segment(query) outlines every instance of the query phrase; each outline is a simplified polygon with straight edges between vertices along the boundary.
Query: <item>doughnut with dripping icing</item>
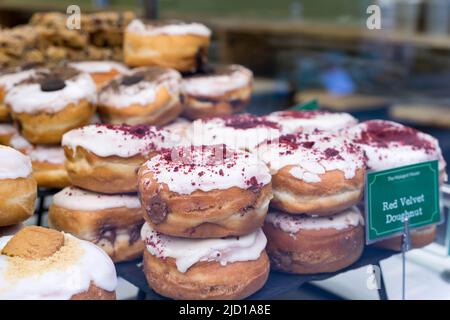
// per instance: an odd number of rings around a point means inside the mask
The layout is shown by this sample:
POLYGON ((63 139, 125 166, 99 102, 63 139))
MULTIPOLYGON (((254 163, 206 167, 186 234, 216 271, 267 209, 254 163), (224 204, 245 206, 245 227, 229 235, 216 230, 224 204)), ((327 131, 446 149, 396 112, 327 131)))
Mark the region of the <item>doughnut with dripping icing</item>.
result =
POLYGON ((125 29, 124 42, 124 60, 127 65, 135 67, 140 66, 160 66, 172 68, 184 72, 194 72, 202 67, 207 59, 210 42, 211 31, 205 26, 199 23, 189 23, 178 21, 170 21, 144 22, 135 18, 125 29))
POLYGON ((100 116, 104 122, 118 124, 126 123, 132 125, 142 124, 163 125, 175 119, 182 111, 182 106, 180 102, 181 76, 177 71, 171 69, 159 67, 150 67, 146 68, 137 68, 113 80, 100 90, 98 102, 100 116))
POLYGON ((36 70, 34 76, 18 84, 8 91, 5 97, 5 102, 11 112, 12 117, 22 135, 33 144, 59 144, 64 133, 74 128, 87 124, 95 111, 96 93, 96 88, 95 84, 89 75, 78 71, 72 68, 55 67, 50 69, 42 69, 36 70))
POLYGON ((271 268, 275 270, 299 274, 309 274, 335 272, 348 266, 357 261, 363 252, 364 244, 364 234, 363 217, 355 206, 331 216, 325 217, 313 217, 305 215, 293 215, 275 211, 268 214, 263 228, 268 240, 266 249, 271 261, 271 268))
POLYGON ((19 131, 11 124, 7 123, 0 123, 0 145, 4 145, 9 146, 27 155, 29 151, 33 149, 33 145, 28 142, 24 137, 20 135, 19 131))
POLYGON ((142 238, 145 244, 143 267, 149 286, 161 295, 175 299, 220 300, 225 299, 229 300, 242 299, 249 296, 263 287, 268 277, 269 271, 269 262, 265 249, 267 240, 260 228, 244 236, 215 239, 189 239, 172 237, 159 233, 146 223, 142 229, 142 238))
POLYGON ((37 186, 36 182, 32 176, 32 167, 30 159, 26 156, 13 148, 0 145, 0 227, 19 223, 29 218, 34 212, 37 193, 37 186))
POLYGON ((59 146, 36 146, 27 153, 32 162, 33 176, 39 187, 52 188, 63 188, 69 185, 70 183, 67 172, 65 168, 65 160, 64 149, 59 146))
POLYGON ((206 118, 233 114, 242 111, 250 101, 252 91, 253 75, 249 69, 239 65, 228 65, 210 72, 182 78, 182 99, 184 107, 184 116, 190 119, 206 118))
POLYGON ((110 258, 99 248, 91 243, 57 231, 41 227, 33 226, 24 228, 13 236, 5 236, 0 238, 0 300, 40 300, 44 299, 61 300, 112 300, 116 298, 115 291, 117 284, 117 278, 114 265, 110 258))
POLYGON ((110 81, 116 77, 129 71, 127 67, 119 62, 113 61, 81 61, 79 62, 73 62, 69 64, 69 66, 78 70, 81 72, 88 73, 92 78, 96 84, 98 90, 99 89, 110 81))
POLYGON ((70 181, 74 185, 87 190, 103 193, 124 193, 137 191, 137 169, 150 156, 170 143, 170 136, 167 131, 150 126, 143 125, 137 126, 102 124, 95 124, 72 130, 64 135, 62 142, 65 152, 66 160, 65 165, 70 181))
POLYGON ((280 136, 278 139, 268 140, 262 143, 257 147, 256 152, 261 159, 267 164, 273 175, 272 182, 274 198, 271 203, 273 207, 292 214, 331 215, 358 203, 363 193, 365 169, 363 154, 359 147, 351 142, 351 140, 334 133, 315 130, 280 136))
POLYGON ((143 212, 138 198, 136 194, 118 194, 110 195, 91 192, 74 187, 68 187, 53 196, 53 201, 49 209, 49 225, 53 228, 73 235, 80 239, 92 242, 104 250, 111 258, 115 262, 130 260, 134 259, 142 255, 143 248, 143 244, 140 240, 140 231, 143 224, 143 212))
POLYGON ((138 186, 141 203, 146 212, 143 217, 155 230, 169 235, 190 238, 212 238, 243 235, 253 231, 261 226, 267 213, 269 202, 272 197, 271 188, 271 177, 267 167, 255 155, 242 151, 237 151, 230 149, 223 145, 212 146, 178 147, 163 151, 143 164, 139 171, 138 186))

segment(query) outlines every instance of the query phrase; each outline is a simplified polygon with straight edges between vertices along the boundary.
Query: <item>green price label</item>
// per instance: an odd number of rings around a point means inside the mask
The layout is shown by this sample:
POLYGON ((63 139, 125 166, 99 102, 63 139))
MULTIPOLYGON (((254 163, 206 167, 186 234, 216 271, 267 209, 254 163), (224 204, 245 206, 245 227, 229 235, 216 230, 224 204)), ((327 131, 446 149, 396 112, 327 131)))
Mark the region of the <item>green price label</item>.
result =
POLYGON ((366 242, 370 243, 399 234, 403 231, 403 221, 406 216, 409 220, 409 226, 411 229, 441 222, 439 183, 439 176, 438 161, 430 161, 381 171, 371 172, 366 173, 366 242))
POLYGON ((289 109, 294 110, 316 110, 319 108, 317 99, 312 99, 306 103, 297 105, 289 109))

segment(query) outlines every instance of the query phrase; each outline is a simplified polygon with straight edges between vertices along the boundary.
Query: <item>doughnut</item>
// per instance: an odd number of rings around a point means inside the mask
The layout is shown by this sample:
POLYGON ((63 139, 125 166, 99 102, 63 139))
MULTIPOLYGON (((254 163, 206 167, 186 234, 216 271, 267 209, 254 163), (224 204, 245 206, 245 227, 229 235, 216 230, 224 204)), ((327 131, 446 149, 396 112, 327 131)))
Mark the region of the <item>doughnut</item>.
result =
POLYGON ((49 225, 53 228, 73 235, 80 239, 86 240, 95 244, 104 250, 111 258, 115 262, 130 260, 141 256, 144 248, 142 241, 140 241, 140 233, 143 223, 143 211, 140 204, 139 198, 134 194, 121 194, 111 195, 101 194, 83 190, 75 187, 67 187, 55 195, 52 203, 49 209, 49 225))
POLYGON ((283 135, 277 139, 265 141, 258 146, 256 152, 259 156, 269 167, 272 173, 273 199, 271 203, 273 207, 292 214, 308 214, 324 216, 336 213, 358 203, 362 195, 364 187, 365 166, 362 152, 357 145, 353 144, 351 140, 334 133, 321 131, 317 129, 309 132, 300 132, 295 134, 283 135))
POLYGON ((28 142, 24 137, 20 135, 19 131, 12 125, 7 123, 2 123, 4 124, 0 124, 0 145, 4 145, 9 146, 27 155, 31 149, 32 151, 33 145, 28 142))
POLYGON ((272 269, 289 273, 304 274, 326 273, 335 272, 352 264, 359 259, 363 251, 364 245, 364 233, 363 218, 357 207, 351 207, 332 216, 324 217, 313 217, 305 215, 293 215, 275 211, 268 214, 263 229, 268 241, 266 249, 270 259, 272 269))
POLYGON ((5 122, 9 120, 9 112, 4 101, 5 96, 8 91, 17 84, 26 79, 34 75, 36 70, 32 69, 28 69, 24 70, 21 68, 13 68, 0 73, 0 122, 5 122))
POLYGON ((284 111, 280 111, 274 112, 266 116, 266 119, 280 124, 282 133, 285 134, 292 134, 301 131, 318 129, 325 131, 336 131, 354 126, 358 122, 354 117, 347 113, 341 113, 318 110, 286 110, 284 111))
MULTIPOLYGON (((360 146, 364 152, 365 156, 366 165, 368 169, 377 171, 384 170, 411 164, 434 160, 439 160, 440 182, 442 185, 447 179, 446 170, 446 163, 444 159, 437 139, 429 135, 412 128, 391 121, 379 120, 370 120, 348 129, 347 131, 348 136, 352 138, 354 142, 360 146)), ((431 243, 435 240, 436 226, 430 226, 411 230, 411 242, 413 248, 422 247, 431 243)), ((400 251, 401 249, 401 237, 399 236, 376 242, 374 246, 400 251)))
POLYGON ((31 226, 22 229, 13 236, 0 237, 0 300, 7 300, 115 300, 115 291, 117 284, 117 279, 114 265, 111 260, 101 249, 89 242, 77 239, 72 235, 41 227, 31 226))
POLYGON ((193 145, 210 145, 225 144, 230 147, 236 149, 241 149, 249 151, 254 150, 257 145, 268 139, 274 139, 280 136, 280 126, 276 123, 260 117, 249 114, 236 114, 234 115, 197 120, 192 123, 190 131, 190 140, 193 145))
POLYGON ((118 77, 102 88, 99 94, 99 99, 98 103, 100 116, 104 122, 118 124, 126 123, 131 125, 144 124, 148 124, 163 125, 175 119, 182 111, 182 106, 180 101, 181 76, 177 71, 170 69, 157 67, 138 68, 125 75, 118 77))
POLYGON ((55 67, 51 69, 39 69, 34 76, 10 89, 5 96, 5 102, 11 112, 13 120, 17 125, 21 134, 29 141, 34 144, 59 144, 64 133, 74 128, 87 124, 95 111, 96 91, 95 84, 88 74, 82 73, 72 68, 55 67))
POLYGON ((128 72, 128 68, 124 65, 118 62, 112 61, 83 61, 79 62, 74 62, 69 64, 69 66, 78 70, 82 72, 90 74, 96 85, 98 89, 104 85, 117 76, 128 72))
POLYGON ((206 118, 233 114, 242 111, 250 101, 252 91, 253 75, 249 69, 239 65, 229 65, 205 74, 201 74, 183 78, 182 87, 182 99, 184 106, 184 116, 190 119, 206 118))
POLYGON ((160 154, 153 157, 140 167, 138 177, 138 186, 141 203, 145 211, 144 218, 157 231, 168 235, 191 238, 212 238, 244 235, 262 226, 272 197, 271 188, 271 176, 267 167, 253 155, 242 151, 235 151, 221 145, 217 146, 174 147, 168 150, 162 150, 160 154))
POLYGON ((243 299, 254 293, 264 286, 269 274, 269 260, 264 249, 267 242, 264 232, 258 229, 249 234, 239 237, 234 237, 214 239, 190 239, 173 237, 162 234, 153 229, 145 222, 141 234, 146 246, 144 253, 143 269, 148 283, 151 288, 161 295, 175 299, 204 300, 243 299))
POLYGON ((0 146, 0 227, 16 224, 27 219, 33 214, 35 207, 35 203, 37 196, 37 186, 36 182, 32 176, 32 166, 29 158, 13 148, 4 146, 0 146))
POLYGON ((65 164, 69 179, 73 185, 88 190, 103 193, 124 193, 137 191, 137 170, 141 164, 145 162, 146 158, 155 153, 161 147, 165 147, 170 139, 167 131, 144 125, 138 126, 101 124, 95 124, 72 130, 63 136, 62 142, 65 152, 66 160, 65 164))
POLYGON ((69 185, 70 183, 67 172, 65 168, 65 160, 64 149, 59 146, 36 146, 27 153, 32 162, 33 176, 39 187, 52 188, 63 188, 69 185))
POLYGON ((135 19, 125 29, 123 50, 125 63, 130 66, 160 66, 173 68, 179 71, 188 72, 193 72, 201 68, 207 59, 211 33, 210 29, 199 23, 189 23, 177 21, 151 22, 145 23, 141 20, 135 19))

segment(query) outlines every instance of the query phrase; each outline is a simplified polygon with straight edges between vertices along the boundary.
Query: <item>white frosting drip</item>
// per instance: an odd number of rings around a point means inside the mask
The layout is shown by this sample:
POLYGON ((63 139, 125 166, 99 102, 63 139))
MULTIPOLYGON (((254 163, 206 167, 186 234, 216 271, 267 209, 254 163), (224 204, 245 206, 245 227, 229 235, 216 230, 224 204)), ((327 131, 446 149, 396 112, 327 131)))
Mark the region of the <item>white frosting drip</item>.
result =
MULTIPOLYGON (((18 299, 25 300, 41 300, 45 299, 54 300, 68 300, 74 295, 87 291, 92 281, 99 288, 112 292, 115 290, 117 285, 117 278, 115 268, 113 263, 107 254, 100 248, 89 242, 77 239, 69 234, 65 234, 66 239, 71 239, 78 242, 81 247, 83 255, 73 265, 63 268, 58 268, 54 270, 49 270, 42 274, 36 274, 23 277, 18 276, 12 279, 6 275, 10 259, 15 259, 0 254, 0 300, 6 300, 18 299)), ((12 236, 0 238, 0 252, 12 237, 12 236)))
POLYGON ((126 194, 106 195, 84 190, 74 187, 67 187, 53 196, 53 204, 60 207, 72 210, 91 211, 123 207, 133 209, 140 208, 141 206, 139 199, 136 195, 126 194))
POLYGON ((323 111, 308 111, 280 111, 269 114, 266 118, 269 120, 280 124, 281 128, 283 134, 289 134, 307 130, 313 130, 317 129, 327 131, 336 131, 356 125, 358 121, 354 117, 347 113, 335 113, 323 111))
POLYGON ((35 70, 31 69, 29 70, 25 70, 12 73, 8 73, 3 75, 0 75, 0 87, 3 87, 6 92, 8 91, 17 84, 22 81, 28 78, 33 76, 35 74, 35 70))
POLYGON ((351 208, 329 217, 314 217, 303 215, 295 215, 278 212, 271 212, 266 216, 266 221, 276 227, 288 233, 294 234, 302 230, 316 230, 329 229, 342 230, 364 224, 363 218, 359 210, 355 207, 351 207, 351 208))
POLYGON ((259 156, 269 167, 272 173, 275 174, 281 169, 287 166, 293 166, 289 172, 294 178, 310 183, 316 183, 321 181, 320 175, 324 174, 329 171, 338 170, 343 172, 346 179, 352 179, 355 175, 358 169, 364 168, 363 153, 356 145, 351 143, 350 140, 329 132, 316 131, 298 133, 294 135, 282 136, 279 140, 275 140, 263 143, 259 145, 256 151, 259 156), (284 142, 287 140, 293 142, 284 142))
POLYGON ((159 183, 163 183, 167 185, 170 191, 180 194, 190 194, 196 190, 200 190, 206 192, 217 189, 223 190, 233 187, 238 187, 242 189, 247 189, 251 187, 264 186, 271 182, 271 176, 268 169, 265 164, 254 155, 243 151, 233 151, 227 150, 228 156, 223 156, 221 147, 217 146, 217 159, 214 155, 213 148, 208 148, 201 152, 201 147, 195 148, 184 148, 185 152, 183 156, 178 156, 179 148, 175 148, 171 151, 167 151, 162 154, 154 156, 143 165, 145 169, 145 173, 150 172, 153 178, 159 183), (172 161, 166 159, 171 153, 172 161))
POLYGON ((13 125, 9 124, 0 124, 0 135, 4 136, 9 135, 13 135, 18 134, 18 132, 16 128, 13 125))
POLYGON ((18 85, 9 90, 5 98, 5 103, 9 105, 14 113, 27 113, 31 114, 39 112, 57 113, 62 110, 68 105, 72 103, 77 103, 84 99, 92 103, 96 103, 96 86, 91 77, 85 73, 81 73, 78 75, 65 81, 65 87, 60 90, 48 92, 42 91, 39 83, 26 83, 18 85))
POLYGON ((267 241, 266 237, 261 229, 244 236, 215 239, 192 239, 172 237, 161 234, 152 229, 149 224, 145 223, 141 232, 142 239, 145 241, 148 252, 154 256, 161 258, 165 258, 169 257, 175 259, 177 268, 180 272, 184 273, 191 267, 198 262, 206 261, 209 262, 217 262, 224 267, 229 263, 241 261, 250 261, 257 260, 265 248, 267 241))
POLYGON ((13 135, 10 140, 9 143, 10 146, 27 154, 33 149, 33 145, 30 143, 22 136, 18 133, 14 135, 13 135))
POLYGON ((196 35, 208 37, 211 35, 211 30, 204 25, 199 23, 190 23, 176 22, 172 24, 156 25, 148 24, 144 24, 140 19, 135 19, 129 23, 129 24, 126 28, 126 32, 138 33, 148 35, 175 35, 175 36, 191 34, 196 35))
MULTIPOLYGON (((208 145, 225 144, 230 147, 236 149, 252 150, 259 144, 268 139, 274 139, 280 136, 280 129, 270 126, 266 126, 262 124, 247 128, 242 128, 230 126, 227 126, 227 122, 222 118, 212 118, 210 119, 200 119, 193 122, 190 129, 189 136, 190 143, 194 145, 208 145)), ((241 118, 246 117, 249 115, 233 115, 228 118, 241 118)))
POLYGON ((0 145, 0 179, 10 179, 25 178, 29 177, 32 172, 32 167, 31 163, 30 158, 21 153, 13 148, 0 145))
POLYGON ((64 149, 59 146, 37 146, 27 153, 33 162, 45 162, 58 165, 64 164, 65 160, 64 149))
MULTIPOLYGON (((166 88, 170 95, 179 95, 181 88, 181 76, 177 71, 169 69, 163 69, 159 77, 152 81, 143 80, 135 84, 127 86, 121 85, 119 90, 109 86, 104 87, 99 94, 99 105, 120 109, 128 107, 134 104, 144 106, 155 102, 158 91, 162 88, 166 88)), ((137 72, 140 72, 146 68, 137 68, 125 76, 130 76, 137 72)), ((116 81, 120 82, 122 78, 118 77, 116 81)))
POLYGON ((200 76, 189 77, 183 79, 183 87, 182 91, 186 94, 196 96, 210 97, 225 95, 226 93, 252 84, 253 76, 252 71, 242 66, 236 65, 232 65, 226 68, 226 72, 223 73, 200 76))
POLYGON ((439 160, 439 169, 444 171, 446 164, 444 159, 437 139, 427 134, 416 131, 418 138, 429 142, 431 149, 427 150, 412 145, 404 144, 394 141, 389 141, 387 137, 383 147, 374 142, 365 142, 361 140, 361 134, 367 131, 368 124, 373 123, 390 128, 398 128, 400 131, 404 129, 409 130, 409 128, 395 122, 380 120, 370 120, 348 129, 346 133, 349 137, 354 138, 356 142, 364 151, 366 158, 366 164, 369 169, 376 170, 383 170, 411 164, 434 160, 439 160))
POLYGON ((72 130, 64 134, 62 140, 62 146, 66 146, 74 150, 79 146, 101 157, 116 156, 127 158, 140 154, 144 154, 150 151, 158 149, 162 147, 169 147, 172 141, 169 132, 149 126, 149 132, 144 136, 136 136, 126 131, 113 129, 116 126, 98 125, 90 125, 80 128, 72 130))
POLYGON ((68 64, 72 67, 82 72, 93 74, 91 73, 107 73, 115 70, 120 73, 126 73, 130 70, 126 66, 118 62, 112 61, 84 61, 80 62, 75 62, 68 64))

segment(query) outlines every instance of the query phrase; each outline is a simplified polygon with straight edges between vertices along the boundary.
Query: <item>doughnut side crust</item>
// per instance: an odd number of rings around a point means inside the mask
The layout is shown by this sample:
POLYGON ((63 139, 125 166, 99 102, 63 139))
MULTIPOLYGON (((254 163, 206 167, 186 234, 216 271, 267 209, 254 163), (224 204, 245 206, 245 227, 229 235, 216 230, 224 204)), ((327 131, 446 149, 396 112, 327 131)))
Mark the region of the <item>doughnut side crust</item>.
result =
POLYGON ((146 250, 144 250, 144 271, 149 286, 161 295, 175 299, 218 300, 224 299, 229 300, 242 299, 247 297, 254 293, 263 287, 268 277, 269 271, 269 261, 265 250, 258 259, 253 261, 236 262, 222 266, 217 262, 199 262, 194 265, 185 273, 179 272, 173 258, 160 259, 152 255, 146 250))
POLYGON ((113 292, 107 291, 98 287, 93 283, 91 281, 91 283, 87 291, 71 296, 71 300, 116 300, 116 293, 114 290, 113 292))
POLYGON ((75 151, 70 148, 64 147, 66 158, 65 166, 70 180, 73 185, 89 190, 104 193, 119 193, 136 192, 137 188, 137 171, 139 167, 145 160, 144 156, 138 155, 128 158, 123 158, 116 156, 104 157, 100 157, 82 147, 78 146, 75 151))
POLYGON ((119 71, 115 69, 112 69, 108 72, 96 72, 90 73, 91 78, 93 79, 96 84, 97 88, 98 89, 99 89, 105 84, 111 80, 115 77, 119 75, 120 73, 119 71))
POLYGON ((65 208, 52 204, 49 209, 49 224, 55 229, 69 233, 81 239, 89 241, 101 247, 112 259, 115 262, 130 260, 139 257, 142 253, 144 247, 143 243, 140 239, 140 230, 144 221, 143 218, 143 210, 140 208, 128 208, 124 207, 90 211, 73 210, 65 208))
POLYGON ((313 230, 301 230, 294 234, 287 233, 269 223, 265 223, 263 230, 267 237, 268 241, 266 249, 271 261, 271 266, 273 269, 290 273, 305 274, 327 273, 337 271, 346 267, 358 260, 362 253, 364 248, 364 227, 360 225, 342 230, 329 229, 313 230))
POLYGON ((272 196, 272 188, 270 183, 257 190, 246 190, 236 187, 223 190, 214 189, 208 192, 197 190, 190 194, 183 195, 170 191, 166 184, 158 184, 149 172, 140 174, 139 185, 140 200, 145 211, 144 218, 155 230, 169 235, 192 238, 199 238, 237 236, 249 233, 262 226, 268 209, 268 204, 272 196))
POLYGON ((26 178, 8 179, 0 180, 0 226, 6 226, 16 224, 29 218, 34 213, 36 197, 37 197, 37 186, 36 181, 31 177, 26 178))
MULTIPOLYGON (((432 225, 412 230, 410 234, 411 238, 411 249, 419 248, 423 247, 432 243, 435 239, 437 230, 436 225, 432 225)), ((402 238, 403 237, 399 236, 391 238, 387 239, 374 243, 373 246, 375 247, 393 250, 396 251, 402 251, 402 238)))
POLYGON ((57 144, 61 142, 62 136, 64 133, 72 129, 88 124, 97 107, 85 99, 83 99, 76 103, 70 103, 62 110, 53 114, 41 112, 35 114, 21 113, 11 113, 14 121, 19 124, 19 127, 22 135, 29 141, 34 144, 57 144))
POLYGON ((65 168, 64 164, 53 164, 45 162, 39 162, 33 161, 33 177, 36 181, 39 187, 56 188, 63 188, 71 184, 70 183, 67 172, 65 168))
POLYGON ((7 122, 5 121, 9 120, 9 111, 7 107, 4 103, 4 98, 6 93, 4 88, 1 85, 0 87, 0 122, 7 122))
POLYGON ((289 213, 296 214, 306 213, 307 214, 325 216, 331 215, 358 203, 363 194, 364 180, 364 169, 357 169, 355 176, 351 179, 346 179, 343 172, 338 170, 329 171, 320 175, 321 181, 317 183, 309 183, 295 178, 289 172, 293 166, 286 166, 280 170, 272 177, 272 181, 274 198, 271 203, 271 206, 289 213))
POLYGON ((135 33, 126 30, 124 37, 124 60, 127 65, 132 66, 162 66, 172 68, 181 71, 195 71, 203 61, 206 61, 208 48, 210 43, 209 37, 191 34, 177 35, 168 35, 164 34, 158 35, 148 35, 135 33))

